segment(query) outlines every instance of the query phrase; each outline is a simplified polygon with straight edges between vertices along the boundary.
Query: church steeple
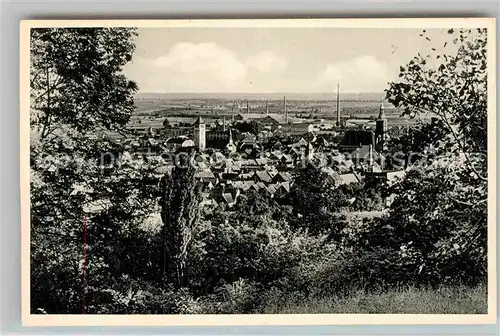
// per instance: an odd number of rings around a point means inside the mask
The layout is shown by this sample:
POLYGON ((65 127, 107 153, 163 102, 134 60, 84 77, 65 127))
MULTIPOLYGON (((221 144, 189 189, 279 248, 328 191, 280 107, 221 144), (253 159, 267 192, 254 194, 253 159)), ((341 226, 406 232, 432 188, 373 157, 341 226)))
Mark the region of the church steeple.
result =
POLYGON ((387 119, 385 118, 384 107, 383 102, 380 106, 379 112, 379 116, 376 122, 376 146, 377 150, 382 151, 384 150, 386 137, 387 129, 387 119))
POLYGON ((379 113, 379 119, 385 119, 384 107, 383 103, 380 104, 379 113))

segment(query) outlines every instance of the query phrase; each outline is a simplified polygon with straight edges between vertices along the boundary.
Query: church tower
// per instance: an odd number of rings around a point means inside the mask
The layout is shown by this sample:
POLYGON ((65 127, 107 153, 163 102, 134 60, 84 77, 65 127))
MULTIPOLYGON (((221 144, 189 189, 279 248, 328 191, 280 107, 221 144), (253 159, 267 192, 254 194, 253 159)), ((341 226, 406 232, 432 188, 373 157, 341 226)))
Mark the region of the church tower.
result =
POLYGON ((194 139, 195 144, 199 149, 201 151, 205 150, 206 146, 206 125, 204 121, 200 116, 193 125, 194 127, 194 139))
POLYGON ((376 122, 376 146, 379 151, 383 151, 385 144, 385 140, 387 132, 387 119, 385 118, 384 107, 381 103, 379 112, 379 116, 376 122))

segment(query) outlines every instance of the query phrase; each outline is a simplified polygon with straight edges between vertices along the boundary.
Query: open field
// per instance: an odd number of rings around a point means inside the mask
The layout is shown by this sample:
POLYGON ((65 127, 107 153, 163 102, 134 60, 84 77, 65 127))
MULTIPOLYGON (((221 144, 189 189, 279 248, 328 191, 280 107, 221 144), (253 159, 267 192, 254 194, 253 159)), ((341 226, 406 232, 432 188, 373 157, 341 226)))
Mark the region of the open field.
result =
MULTIPOLYGON (((229 118, 231 114, 246 114, 246 101, 243 96, 232 101, 221 97, 204 99, 195 95, 191 98, 186 94, 180 97, 174 96, 165 96, 141 97, 135 99, 136 108, 130 122, 134 123, 139 120, 146 126, 154 126, 161 125, 165 117, 179 118, 179 121, 190 122, 200 115, 208 122, 224 117, 229 118)), ((335 99, 323 100, 287 100, 287 108, 289 115, 304 118, 336 119, 336 103, 335 99)), ((358 101, 354 96, 340 102, 341 119, 373 119, 378 117, 381 100, 373 100, 373 96, 369 95, 365 97, 361 95, 358 101)), ((392 105, 385 103, 385 114, 389 127, 398 126, 409 126, 427 120, 429 116, 423 116, 419 119, 411 119, 402 115, 403 109, 395 109, 392 105)), ((260 99, 248 100, 251 113, 266 113, 266 100, 260 99)), ((268 113, 283 113, 283 99, 275 99, 268 102, 268 113)))

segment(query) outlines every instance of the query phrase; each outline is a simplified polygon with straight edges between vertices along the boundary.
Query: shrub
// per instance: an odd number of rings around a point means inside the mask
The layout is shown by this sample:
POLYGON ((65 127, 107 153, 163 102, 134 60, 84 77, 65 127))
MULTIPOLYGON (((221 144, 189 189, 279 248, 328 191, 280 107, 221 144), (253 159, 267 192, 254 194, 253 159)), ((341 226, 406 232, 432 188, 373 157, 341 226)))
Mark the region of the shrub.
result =
POLYGON ((260 303, 260 299, 259 292, 254 285, 243 279, 238 279, 237 281, 216 287, 213 293, 200 298, 204 313, 213 314, 219 313, 222 314, 240 314, 251 313, 260 303))

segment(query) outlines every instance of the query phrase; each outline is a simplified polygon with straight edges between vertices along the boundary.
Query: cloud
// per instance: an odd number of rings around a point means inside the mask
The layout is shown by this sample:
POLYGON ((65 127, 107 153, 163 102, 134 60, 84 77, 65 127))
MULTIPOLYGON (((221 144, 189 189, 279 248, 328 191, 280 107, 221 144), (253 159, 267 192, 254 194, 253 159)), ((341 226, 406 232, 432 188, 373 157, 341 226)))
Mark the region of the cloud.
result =
POLYGON ((141 57, 134 57, 133 66, 126 70, 137 80, 140 91, 145 92, 249 92, 258 87, 259 91, 272 90, 272 84, 266 75, 281 73, 287 66, 287 60, 271 51, 267 50, 252 54, 247 57, 239 57, 233 50, 225 48, 213 42, 206 42, 197 44, 184 42, 173 45, 165 55, 152 59, 141 57))
POLYGON ((283 72, 287 66, 287 60, 283 57, 277 55, 271 51, 262 51, 248 58, 246 63, 249 67, 254 69, 261 73, 270 74, 277 74, 283 72))
POLYGON ((221 47, 214 43, 202 43, 198 44, 186 43, 179 43, 172 47, 167 55, 158 58, 153 62, 157 67, 168 69, 175 76, 181 75, 190 77, 189 80, 194 81, 199 81, 214 80, 231 84, 242 80, 247 74, 247 66, 239 60, 235 53, 228 49, 221 47))
POLYGON ((367 55, 356 58, 352 60, 339 62, 328 64, 322 73, 318 77, 316 87, 327 88, 335 87, 336 83, 340 83, 342 92, 376 92, 381 91, 387 87, 387 82, 393 79, 393 75, 386 64, 378 60, 372 56, 367 55))

